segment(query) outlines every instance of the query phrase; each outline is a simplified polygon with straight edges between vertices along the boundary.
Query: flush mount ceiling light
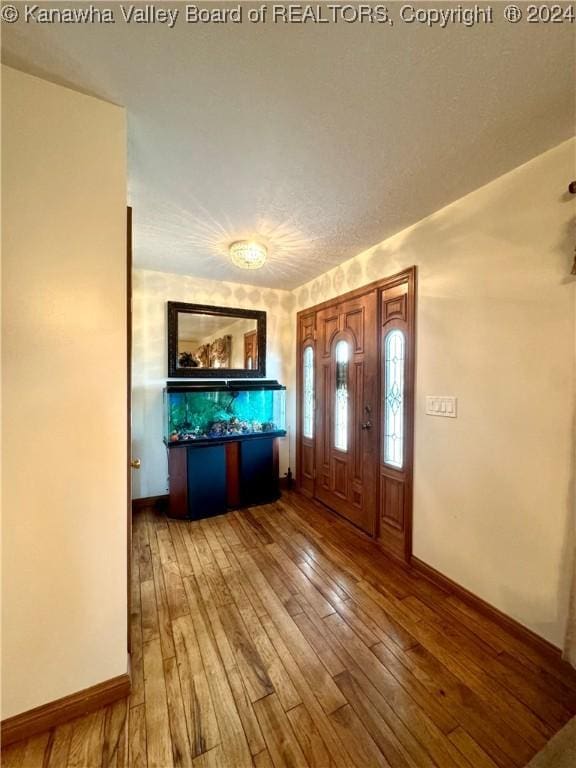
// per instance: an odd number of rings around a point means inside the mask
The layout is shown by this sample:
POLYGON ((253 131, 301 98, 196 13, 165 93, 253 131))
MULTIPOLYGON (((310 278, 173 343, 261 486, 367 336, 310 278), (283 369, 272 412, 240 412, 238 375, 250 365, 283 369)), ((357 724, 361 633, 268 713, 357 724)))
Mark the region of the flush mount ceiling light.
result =
POLYGON ((267 258, 267 248, 263 245, 255 241, 244 240, 240 240, 232 243, 229 247, 229 254, 232 261, 235 265, 243 269, 258 269, 263 266, 267 258))

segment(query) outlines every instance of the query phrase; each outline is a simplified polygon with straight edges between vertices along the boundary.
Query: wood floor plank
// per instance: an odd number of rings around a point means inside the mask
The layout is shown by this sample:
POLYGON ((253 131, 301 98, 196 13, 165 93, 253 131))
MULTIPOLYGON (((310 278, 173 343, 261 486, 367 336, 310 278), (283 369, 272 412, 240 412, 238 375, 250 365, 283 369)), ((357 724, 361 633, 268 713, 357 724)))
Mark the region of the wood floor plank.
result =
POLYGON ((323 739, 315 725, 313 720, 303 704, 301 704, 287 711, 287 716, 307 762, 310 768, 332 768, 334 763, 323 739))
POLYGON ((131 586, 132 695, 127 699, 2 750, 2 763, 9 768, 127 768, 245 768, 315 767, 358 768, 374 765, 396 768, 522 768, 551 734, 576 712, 576 672, 514 635, 444 589, 386 557, 375 543, 318 504, 288 491, 279 502, 200 521, 167 520, 158 508, 144 508, 134 514, 131 586))
POLYGON ((212 553, 216 565, 222 570, 230 567, 230 563, 224 551, 217 533, 217 523, 208 519, 208 520, 203 521, 202 528, 204 535, 212 553))
POLYGON ((281 636, 273 621, 268 617, 263 617, 262 621, 269 636, 285 665, 298 692, 301 697, 302 701, 327 747, 334 763, 339 768, 348 768, 351 763, 351 759, 342 740, 319 702, 316 689, 310 685, 310 680, 303 674, 281 636))
POLYGON ((576 670, 571 668, 566 664, 561 665, 551 662, 549 658, 513 635, 454 595, 450 595, 445 602, 445 608, 453 608, 453 617, 457 622, 461 622, 486 639, 486 637, 496 639, 501 644, 502 648, 507 650, 521 660, 529 660, 537 667, 548 672, 552 676, 556 678, 560 683, 569 687, 572 692, 576 691, 576 670))
POLYGON ((231 516, 226 516, 221 518, 220 522, 220 526, 222 533, 231 549, 234 549, 235 547, 242 546, 242 542, 237 533, 231 524, 231 516))
POLYGON ((313 647, 331 676, 335 676, 346 669, 340 658, 336 655, 327 641, 321 628, 318 627, 305 611, 300 615, 292 617, 303 634, 313 647))
POLYGON ((239 569, 234 566, 228 569, 225 578, 238 610, 263 663, 274 690, 278 695, 284 709, 287 710, 299 704, 301 700, 280 659, 268 637, 250 601, 244 588, 245 582, 239 569))
POLYGON ((247 576, 251 581, 259 595, 278 631, 290 648, 291 652, 304 675, 309 679, 318 699, 326 712, 334 711, 346 703, 312 647, 284 608, 279 599, 268 584, 262 573, 256 566, 255 562, 248 553, 243 553, 239 558, 247 576))
POLYGON ((221 745, 218 746, 193 759, 193 764, 194 768, 234 768, 234 763, 231 762, 221 745))
POLYGON ((202 565, 199 560, 198 553, 194 544, 191 533, 191 527, 184 522, 180 529, 182 538, 190 563, 192 572, 190 575, 198 576, 202 571, 202 565))
POLYGON ((138 547, 139 563, 140 581, 143 582, 153 580, 152 569, 151 554, 148 537, 148 530, 145 519, 142 519, 140 524, 136 530, 136 534, 134 540, 138 547))
MULTIPOLYGON (((430 757, 426 755, 414 741, 415 750, 422 752, 424 764, 421 757, 418 763, 413 758, 381 712, 354 678, 350 672, 346 671, 336 677, 336 681, 348 701, 379 748, 393 768, 419 768, 426 763, 432 763, 430 757)), ((405 729, 404 738, 413 741, 407 729, 405 729)))
MULTIPOLYGON (((285 605, 296 594, 298 593, 298 589, 292 584, 277 562, 262 548, 253 548, 250 553, 250 556, 256 564, 268 583, 279 599, 285 605)), ((242 555, 239 551, 237 558, 242 555)))
POLYGON ((227 578, 230 579, 232 575, 237 579, 240 584, 254 611, 259 619, 263 616, 267 615, 267 611, 257 593, 251 583, 246 577, 235 554, 240 550, 236 549, 230 556, 230 561, 232 565, 231 572, 228 573, 227 578))
POLYGON ((254 756, 254 764, 255 768, 275 768, 270 755, 269 751, 265 749, 254 756))
POLYGON ((418 679, 474 738, 501 768, 510 768, 515 765, 524 766, 534 752, 522 738, 506 726, 484 702, 458 678, 442 665, 440 661, 420 645, 397 657, 408 667, 418 679))
MULTIPOLYGON (((100 768, 102 760, 102 749, 104 740, 105 710, 101 709, 86 716, 79 718, 74 721, 67 763, 68 768, 100 768)), ((31 761, 30 768, 34 765, 31 761)))
POLYGON ((250 507, 242 510, 241 518, 244 524, 251 528, 255 532, 259 545, 271 544, 273 540, 265 529, 256 518, 252 509, 250 507))
POLYGON ((403 625, 387 612, 386 608, 371 598, 361 587, 360 583, 351 588, 352 598, 348 605, 349 610, 355 613, 363 621, 366 616, 379 628, 380 632, 375 629, 372 630, 381 637, 389 638, 405 651, 419 643, 416 637, 403 625))
POLYGON ((172 748, 173 761, 175 768, 192 768, 192 755, 179 676, 176 658, 172 657, 164 660, 163 664, 166 689, 167 701, 172 748))
POLYGON ((183 534, 183 521, 169 520, 169 530, 177 560, 181 576, 186 577, 194 575, 194 571, 187 548, 184 541, 183 534))
POLYGON ((67 722, 54 729, 51 744, 47 761, 45 761, 45 768, 60 768, 67 765, 70 748, 73 726, 73 722, 67 722))
POLYGON ((142 615, 142 642, 147 643, 160 637, 157 610, 156 594, 152 571, 152 578, 141 583, 142 615))
POLYGON ((467 759, 472 768, 497 768, 495 764, 474 740, 470 736, 463 728, 459 727, 449 734, 449 737, 452 742, 467 759))
POLYGON ((420 644, 431 651, 435 655, 469 687, 499 713, 503 720, 537 750, 541 749, 546 742, 546 736, 549 730, 529 709, 525 707, 500 684, 486 674, 478 664, 473 662, 461 652, 457 645, 431 625, 421 622, 416 624, 391 600, 367 582, 361 582, 359 586, 370 597, 410 631, 420 644))
MULTIPOLYGON (((339 600, 346 600, 349 596, 343 587, 328 574, 327 570, 333 571, 333 567, 324 559, 320 565, 321 558, 317 552, 315 558, 306 544, 302 547, 297 536, 288 535, 280 523, 277 506, 270 506, 268 514, 268 524, 278 543, 284 551, 329 603, 335 607, 339 604, 339 600), (328 567, 325 571, 326 564, 328 567)), ((339 573, 340 579, 343 574, 339 573)))
POLYGON ((52 735, 51 731, 31 738, 27 741, 25 749, 23 753, 21 766, 24 768, 44 768, 45 762, 50 750, 52 735))
POLYGON ((254 707, 269 753, 275 768, 306 768, 309 764, 305 758, 287 717, 276 695, 272 694, 255 702, 254 707))
MULTIPOLYGON (((285 553, 277 544, 272 544, 267 547, 267 552, 274 558, 286 575, 290 582, 293 586, 296 594, 303 594, 306 599, 318 614, 322 618, 333 613, 335 609, 316 588, 313 584, 285 553)), ((338 596, 334 595, 335 601, 339 601, 338 596)))
POLYGON ((350 752, 351 750, 357 768, 390 768, 390 765, 369 734, 366 730, 350 705, 347 705, 332 713, 330 717, 345 737, 350 752))
POLYGON ((5 768, 23 768, 23 762, 26 751, 28 741, 27 739, 11 744, 2 748, 1 758, 1 765, 5 768))
POLYGON ((129 768, 147 768, 146 719, 145 708, 144 703, 131 709, 129 713, 128 759, 129 768))
POLYGON ((196 579, 186 579, 185 584, 189 605, 193 594, 196 598, 196 606, 201 608, 205 621, 207 631, 214 641, 226 669, 236 668, 236 662, 231 643, 225 631, 215 602, 213 593, 208 580, 204 574, 200 574, 196 579))
POLYGON ((161 643, 163 658, 169 658, 174 656, 174 646, 172 634, 171 618, 166 587, 165 575, 161 559, 159 544, 156 533, 156 528, 149 535, 153 575, 156 600, 156 611, 158 622, 158 630, 161 643))
POLYGON ((238 669, 234 668, 227 671, 227 676, 233 695, 236 707, 239 714, 252 756, 256 755, 265 749, 265 743, 251 702, 246 691, 246 687, 238 669))
POLYGON ((237 511, 229 516, 229 523, 232 529, 238 538, 242 547, 248 551, 255 547, 259 546, 260 543, 254 532, 243 520, 242 516, 237 511))
POLYGON ((215 711, 194 628, 192 617, 188 615, 177 619, 173 623, 173 630, 176 654, 184 711, 192 758, 215 748, 220 742, 220 734, 215 711))
POLYGON ((250 700, 254 702, 275 692, 264 663, 235 605, 228 605, 219 609, 219 613, 225 633, 233 650, 238 668, 243 678, 250 700))
POLYGON ((463 624, 457 624, 451 620, 451 614, 444 610, 444 603, 436 603, 433 608, 419 598, 411 597, 402 601, 404 605, 409 604, 428 623, 439 629, 444 635, 458 645, 461 651, 473 661, 480 663, 482 669, 497 681, 501 682, 508 691, 554 730, 562 727, 570 718, 570 712, 563 701, 560 702, 543 691, 536 680, 527 680, 532 676, 530 671, 507 663, 507 657, 495 653, 492 645, 486 642, 477 634, 463 624))
POLYGON ((130 619, 130 637, 131 641, 130 658, 131 684, 130 703, 130 707, 138 706, 144 703, 144 677, 143 658, 142 621, 140 611, 132 611, 130 619))
POLYGON ((108 706, 105 711, 104 727, 102 749, 102 757, 101 764, 113 768, 119 768, 127 765, 127 755, 128 749, 127 738, 128 712, 129 708, 127 699, 121 699, 108 706))
POLYGON ((515 671, 518 675, 523 676, 527 683, 533 686, 546 696, 568 708, 571 714, 576 708, 576 680, 572 686, 567 675, 562 681, 550 674, 550 672, 529 659, 504 649, 498 656, 499 660, 510 669, 515 671))
POLYGON ((167 524, 156 528, 156 536, 158 548, 157 554, 153 549, 153 536, 150 534, 150 543, 153 559, 156 554, 159 559, 165 587, 165 595, 170 618, 174 619, 187 613, 188 607, 186 596, 182 580, 182 575, 175 548, 172 539, 170 528, 167 524))
MULTIPOLYGON (((227 679, 223 662, 208 630, 204 616, 195 603, 197 596, 194 590, 187 590, 196 635, 204 668, 208 682, 221 736, 221 742, 224 753, 236 768, 252 768, 251 754, 230 686, 227 679)), ((185 579, 185 585, 191 585, 193 579, 185 579)))
POLYGON ((145 705, 147 742, 147 759, 149 768, 173 768, 172 747, 163 663, 160 641, 158 638, 144 644, 145 705))
MULTIPOLYGON (((274 518, 275 524, 283 531, 285 536, 293 545, 297 545, 301 553, 319 565, 333 580, 338 586, 346 592, 363 577, 363 572, 353 560, 340 555, 335 548, 331 548, 316 538, 304 535, 301 529, 302 519, 294 513, 290 506, 279 500, 276 505, 277 513, 274 518)), ((308 528, 309 531, 314 529, 308 528)))
POLYGON ((417 704, 433 721, 443 733, 449 733, 457 727, 458 723, 436 700, 411 672, 399 660, 383 643, 378 643, 370 649, 417 704))
POLYGON ((454 641, 459 647, 464 656, 476 663, 498 683, 530 710, 541 720, 548 725, 547 735, 562 727, 571 717, 570 711, 564 702, 560 703, 553 697, 548 696, 537 683, 529 681, 530 671, 520 671, 507 664, 500 655, 495 655, 483 644, 464 627, 457 627, 445 621, 439 621, 435 624, 445 636, 454 641))
MULTIPOLYGON (((335 615, 324 619, 325 623, 345 649, 349 658, 354 660, 389 703, 403 721, 422 743, 426 744, 429 752, 435 760, 442 760, 443 768, 456 765, 453 747, 431 717, 432 713, 420 708, 417 703, 402 687, 394 677, 339 616, 335 615)), ((452 721, 453 727, 457 724, 452 721)))
POLYGON ((177 562, 171 560, 162 564, 162 570, 166 587, 166 593, 170 618, 173 620, 188 613, 188 606, 182 578, 179 570, 179 566, 177 562))
POLYGON ((396 713, 394 709, 366 676, 358 665, 348 658, 348 670, 336 678, 337 683, 357 712, 365 718, 366 726, 371 728, 375 740, 382 745, 382 750, 384 754, 391 752, 383 740, 389 741, 399 754, 419 768, 433 768, 436 764, 429 752, 429 745, 418 740, 417 736, 396 713))

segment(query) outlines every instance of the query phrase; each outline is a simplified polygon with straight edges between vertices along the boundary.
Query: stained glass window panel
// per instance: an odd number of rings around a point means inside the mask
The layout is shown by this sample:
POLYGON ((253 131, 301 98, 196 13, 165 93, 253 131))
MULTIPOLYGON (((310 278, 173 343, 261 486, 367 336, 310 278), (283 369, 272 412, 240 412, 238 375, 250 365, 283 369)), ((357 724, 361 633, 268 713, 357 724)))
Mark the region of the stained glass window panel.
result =
POLYGON ((303 417, 303 424, 302 431, 305 438, 312 439, 314 435, 314 351, 311 346, 307 346, 304 350, 303 355, 303 407, 302 411, 303 417))
POLYGON ((335 448, 342 451, 347 451, 348 443, 348 416, 349 406, 348 373, 349 347, 348 342, 342 340, 337 343, 335 351, 336 363, 336 381, 335 404, 334 439, 335 448))
POLYGON ((399 468, 403 468, 404 438, 404 389, 405 367, 405 337, 402 331, 396 329, 391 331, 386 335, 384 343, 385 379, 384 404, 384 463, 399 468))

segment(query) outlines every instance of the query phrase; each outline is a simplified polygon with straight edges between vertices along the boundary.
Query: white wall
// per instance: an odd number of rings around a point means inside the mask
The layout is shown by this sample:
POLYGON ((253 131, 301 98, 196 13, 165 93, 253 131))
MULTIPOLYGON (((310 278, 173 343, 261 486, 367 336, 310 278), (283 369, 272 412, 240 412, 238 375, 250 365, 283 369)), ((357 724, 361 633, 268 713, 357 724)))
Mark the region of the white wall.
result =
POLYGON ((126 672, 126 348, 125 243, 126 199, 125 114, 122 109, 7 68, 2 68, 3 313, 2 322, 3 418, 3 547, 2 551, 3 647, 2 718, 8 717, 126 672))
POLYGON ((566 618, 569 564, 573 549, 574 469, 573 415, 575 402, 574 345, 575 280, 569 276, 574 252, 574 198, 565 192, 575 173, 576 141, 568 141, 294 291, 299 310, 416 264, 418 268, 416 421, 415 426, 414 555, 556 644, 561 646, 566 618), (425 416, 425 396, 429 394, 457 395, 459 412, 457 420, 425 416))
MULTIPOLYGON (((133 276, 133 369, 132 430, 133 454, 142 460, 142 469, 133 472, 133 497, 138 498, 165 494, 167 490, 167 460, 163 437, 163 406, 162 391, 167 379, 167 350, 166 301, 178 301, 265 310, 267 314, 267 378, 276 379, 285 384, 294 380, 294 366, 295 352, 293 311, 296 299, 290 291, 263 289, 243 284, 204 280, 181 275, 145 270, 135 270, 133 276)), ((280 439, 280 474, 285 473, 290 457, 294 471, 294 454, 288 456, 288 439, 280 439)), ((293 425, 293 403, 287 409, 287 426, 293 425)))

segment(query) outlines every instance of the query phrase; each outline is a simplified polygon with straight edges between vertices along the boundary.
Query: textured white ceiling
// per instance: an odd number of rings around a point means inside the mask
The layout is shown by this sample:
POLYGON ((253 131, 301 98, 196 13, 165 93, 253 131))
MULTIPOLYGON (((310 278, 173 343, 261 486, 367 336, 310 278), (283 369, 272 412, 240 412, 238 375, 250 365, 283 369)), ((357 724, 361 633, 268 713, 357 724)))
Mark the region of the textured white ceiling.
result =
MULTIPOLYGON (((3 24, 3 56, 5 63, 128 107, 129 120, 129 197, 134 208, 135 266, 278 288, 291 288, 303 283, 574 134, 574 25, 508 24, 501 19, 502 4, 496 3, 493 25, 431 29, 416 25, 320 24, 177 24, 172 30, 160 25, 3 24), (225 249, 230 241, 257 234, 268 242, 271 256, 263 270, 247 272, 230 265, 225 249)), ((401 5, 392 3, 393 16, 401 5)))

